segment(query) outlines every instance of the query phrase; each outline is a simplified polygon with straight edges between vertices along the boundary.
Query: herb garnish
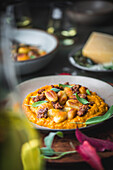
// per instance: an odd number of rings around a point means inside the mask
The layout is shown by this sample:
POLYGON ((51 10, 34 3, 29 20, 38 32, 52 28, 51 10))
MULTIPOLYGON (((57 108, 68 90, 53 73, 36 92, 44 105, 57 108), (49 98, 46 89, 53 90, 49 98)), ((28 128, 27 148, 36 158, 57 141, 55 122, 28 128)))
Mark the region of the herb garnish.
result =
POLYGON ((51 132, 48 136, 44 138, 44 143, 46 147, 41 148, 41 150, 42 154, 47 156, 51 156, 55 154, 55 151, 51 148, 53 140, 55 135, 58 135, 59 137, 63 137, 63 133, 61 132, 55 132, 57 133, 51 132))
POLYGON ((111 66, 103 66, 104 69, 109 70, 113 70, 113 65, 109 65, 111 66))
POLYGON ((59 92, 61 90, 57 88, 55 88, 50 89, 56 92, 59 92))
POLYGON ((89 119, 85 122, 71 122, 69 123, 82 124, 86 124, 87 125, 100 123, 110 118, 113 114, 113 104, 110 108, 104 115, 100 116, 93 117, 89 119))
POLYGON ((48 136, 44 138, 44 143, 46 147, 43 147, 40 149, 42 154, 43 158, 48 159, 58 159, 67 154, 74 153, 76 153, 76 151, 72 151, 60 152, 56 152, 51 148, 53 141, 53 140, 56 134, 57 135, 60 137, 63 137, 63 133, 59 131, 60 132, 51 132, 48 136), (53 155, 57 155, 58 156, 53 156, 53 155), (51 157, 52 156, 54 157, 51 157))
POLYGON ((36 56, 33 56, 33 55, 29 57, 32 59, 36 58, 36 56))
POLYGON ((30 98, 33 98, 38 96, 30 96, 30 98))
POLYGON ((69 87, 70 88, 74 86, 62 84, 59 84, 59 87, 64 87, 62 88, 69 87))
POLYGON ((31 106, 33 105, 23 104, 27 106, 31 106))
POLYGON ((40 101, 36 102, 31 105, 25 104, 23 105, 29 106, 36 107, 42 104, 47 102, 45 99, 44 101, 40 101))
POLYGON ((77 92, 72 95, 75 95, 78 101, 83 104, 86 104, 91 103, 89 102, 85 99, 84 98, 80 98, 77 93, 77 92))
POLYGON ((32 107, 36 107, 42 104, 48 102, 45 100, 43 101, 34 102, 32 105, 32 107))
POLYGON ((86 92, 88 95, 92 95, 91 94, 89 90, 88 88, 86 91, 86 92))
MULTIPOLYGON (((60 151, 58 156, 51 157, 45 156, 43 156, 43 158, 48 159, 52 159, 53 160, 58 159, 64 156, 65 155, 69 154, 76 153, 76 150, 71 151, 61 152, 60 151)), ((56 151, 55 154, 57 153, 56 151)))
POLYGON ((110 108, 104 115, 95 117, 89 119, 85 122, 86 124, 86 125, 99 123, 104 121, 108 119, 108 117, 109 119, 111 115, 112 117, 113 111, 113 104, 110 108))

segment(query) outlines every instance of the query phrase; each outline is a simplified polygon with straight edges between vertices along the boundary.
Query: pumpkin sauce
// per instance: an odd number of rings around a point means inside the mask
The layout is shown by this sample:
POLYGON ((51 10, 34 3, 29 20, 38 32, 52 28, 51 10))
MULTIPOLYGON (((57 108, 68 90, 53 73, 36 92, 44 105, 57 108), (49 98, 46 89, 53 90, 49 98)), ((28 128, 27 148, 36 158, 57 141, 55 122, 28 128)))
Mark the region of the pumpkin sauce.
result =
POLYGON ((108 109, 108 105, 105 103, 103 99, 94 92, 91 91, 86 87, 76 84, 72 84, 70 85, 67 81, 66 83, 58 85, 47 85, 38 89, 35 91, 27 95, 23 102, 22 107, 26 115, 29 120, 30 121, 40 126, 46 127, 52 129, 74 129, 78 127, 86 127, 85 123, 88 119, 96 116, 100 116, 106 113, 108 109), (79 99, 84 99, 88 101, 88 103, 86 104, 82 103, 81 100, 77 100, 77 96, 78 96, 79 99), (88 94, 87 92, 87 88, 89 92, 88 94), (76 96, 75 93, 78 95, 76 96))

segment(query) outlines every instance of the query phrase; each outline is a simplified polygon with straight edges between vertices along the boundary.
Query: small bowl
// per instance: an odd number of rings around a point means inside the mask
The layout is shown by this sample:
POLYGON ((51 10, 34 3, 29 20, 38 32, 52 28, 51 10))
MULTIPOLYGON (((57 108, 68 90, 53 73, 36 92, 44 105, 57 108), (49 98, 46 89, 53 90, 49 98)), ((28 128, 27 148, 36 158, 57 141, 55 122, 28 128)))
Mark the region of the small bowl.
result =
POLYGON ((77 2, 73 4, 71 9, 68 9, 67 14, 71 22, 73 22, 73 23, 87 26, 92 25, 92 26, 95 25, 95 26, 98 25, 111 24, 113 15, 113 4, 112 2, 96 0, 94 1, 90 1, 84 0, 86 1, 77 2))
POLYGON ((57 38, 56 37, 52 35, 47 33, 46 31, 35 29, 17 29, 16 31, 15 29, 13 41, 20 43, 22 43, 28 45, 39 46, 39 48, 45 50, 47 54, 42 56, 38 58, 22 61, 15 61, 13 62, 16 70, 16 73, 19 75, 23 75, 32 73, 38 71, 43 68, 52 60, 55 55, 56 52, 58 48, 59 43, 57 38))

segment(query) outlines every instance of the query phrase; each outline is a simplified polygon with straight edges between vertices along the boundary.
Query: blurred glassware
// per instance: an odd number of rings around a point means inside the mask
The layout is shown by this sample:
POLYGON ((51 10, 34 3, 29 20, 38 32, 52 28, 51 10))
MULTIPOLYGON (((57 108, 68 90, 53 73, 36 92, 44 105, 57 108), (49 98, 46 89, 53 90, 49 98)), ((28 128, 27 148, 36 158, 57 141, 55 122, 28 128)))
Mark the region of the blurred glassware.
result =
POLYGON ((74 38, 76 37, 77 33, 77 28, 71 24, 68 18, 67 13, 67 9, 70 9, 72 4, 71 2, 67 1, 65 2, 59 2, 51 3, 50 8, 50 14, 47 28, 47 32, 51 34, 55 34, 59 39, 60 40, 60 44, 66 45, 70 45, 74 44, 74 38))
POLYGON ((108 25, 113 24, 112 20, 113 16, 113 2, 99 0, 91 1, 86 0, 82 1, 78 1, 74 2, 72 8, 70 9, 68 9, 67 14, 69 18, 70 22, 71 22, 76 25, 81 25, 81 27, 86 26, 104 26, 108 25))
POLYGON ((14 15, 17 28, 31 28, 32 26, 32 18, 30 12, 29 6, 27 2, 25 1, 21 2, 19 2, 18 4, 18 2, 13 5, 14 15))
POLYGON ((9 22, 8 17, 10 18, 10 21, 13 20, 13 16, 8 13, 5 14, 0 19, 1 26, 0 37, 1 41, 0 48, 1 55, 0 56, 0 152, 1 156, 0 163, 0 169, 5 170, 9 169, 13 170, 30 169, 35 169, 39 170, 42 169, 42 161, 39 150, 40 144, 40 138, 39 133, 32 128, 27 120, 27 118, 22 114, 19 91, 16 90, 17 81, 14 68, 12 64, 11 60, 9 56, 10 52, 10 37, 12 36, 13 28, 11 22, 9 22), (23 145, 27 143, 27 145, 23 145), (35 156, 34 154, 35 151, 35 156))

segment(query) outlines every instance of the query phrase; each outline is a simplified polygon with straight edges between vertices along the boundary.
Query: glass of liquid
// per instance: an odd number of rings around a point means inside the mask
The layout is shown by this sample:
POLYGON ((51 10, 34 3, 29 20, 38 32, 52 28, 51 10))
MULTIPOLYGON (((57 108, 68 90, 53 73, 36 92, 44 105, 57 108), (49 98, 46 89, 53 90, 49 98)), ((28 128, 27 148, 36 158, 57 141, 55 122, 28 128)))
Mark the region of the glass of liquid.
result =
POLYGON ((10 58, 11 43, 10 38, 13 37, 13 29, 14 29, 11 21, 13 21, 12 8, 10 9, 8 8, 5 13, 1 16, 0 21, 1 25, 0 26, 1 33, 0 31, 0 87, 0 157, 1 155, 0 164, 0 169, 5 170, 11 169, 12 170, 25 170, 29 169, 33 170, 34 169, 43 170, 43 162, 40 152, 40 137, 39 132, 32 127, 28 121, 26 117, 21 108, 22 107, 21 100, 21 92, 17 87, 18 82, 15 70, 13 63, 10 58))
POLYGON ((31 28, 32 26, 32 20, 30 12, 29 6, 27 2, 23 1, 23 2, 16 3, 14 6, 14 14, 16 26, 18 28, 31 28))
POLYGON ((48 23, 47 30, 48 33, 56 35, 60 41, 60 44, 65 45, 73 45, 75 41, 75 38, 77 34, 77 28, 74 26, 72 24, 68 18, 67 11, 70 7, 71 8, 72 3, 67 1, 65 2, 60 2, 52 3, 50 6, 50 14, 48 23))

